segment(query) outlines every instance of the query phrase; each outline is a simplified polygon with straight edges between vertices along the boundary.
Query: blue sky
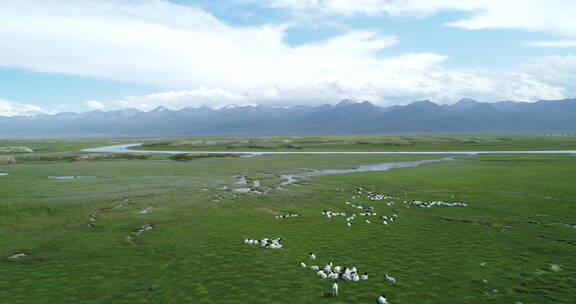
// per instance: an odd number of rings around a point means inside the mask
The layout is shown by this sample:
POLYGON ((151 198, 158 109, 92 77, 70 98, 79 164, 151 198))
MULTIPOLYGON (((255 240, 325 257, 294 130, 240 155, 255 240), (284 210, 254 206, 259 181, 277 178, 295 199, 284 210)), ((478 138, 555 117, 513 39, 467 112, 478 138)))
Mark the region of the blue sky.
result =
POLYGON ((403 0, 242 0, 220 1, 194 0, 83 0, 73 1, 51 0, 0 1, 0 116, 7 116, 68 111, 111 110, 129 107, 149 110, 161 105, 176 109, 188 106, 220 107, 229 104, 306 104, 333 103, 345 98, 368 100, 381 105, 402 104, 421 99, 429 99, 441 103, 451 103, 467 96, 481 101, 554 99, 574 97, 576 90, 576 22, 570 13, 576 11, 576 3, 568 0, 515 0, 505 1, 483 0, 403 0))

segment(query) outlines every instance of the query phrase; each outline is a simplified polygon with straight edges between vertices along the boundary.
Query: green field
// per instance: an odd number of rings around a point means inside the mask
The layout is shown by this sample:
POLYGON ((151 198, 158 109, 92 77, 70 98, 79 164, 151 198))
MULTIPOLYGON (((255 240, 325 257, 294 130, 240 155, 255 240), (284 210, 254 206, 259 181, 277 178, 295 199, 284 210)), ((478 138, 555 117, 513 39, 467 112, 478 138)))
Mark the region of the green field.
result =
MULTIPOLYGON (((372 303, 384 292, 390 303, 575 303, 576 293, 576 156, 569 154, 480 155, 427 164, 420 167, 313 177, 279 189, 282 174, 304 172, 308 169, 341 169, 376 163, 441 158, 437 155, 271 155, 252 157, 192 157, 174 161, 166 155, 152 155, 144 159, 106 157, 77 161, 81 148, 139 141, 133 139, 113 140, 77 140, 0 141, 0 146, 27 146, 38 152, 13 154, 19 164, 0 165, 0 188, 0 303, 372 303), (337 265, 354 266, 370 274, 368 281, 340 282, 340 297, 329 297, 332 280, 318 278, 314 271, 297 267, 300 262, 321 267, 330 261, 337 265), (344 202, 372 206, 379 215, 399 214, 397 221, 384 226, 378 217, 357 217, 348 228, 343 217, 325 218, 321 210, 359 214, 344 202), (241 243, 245 238, 283 237, 284 249, 274 250, 241 243), (469 207, 405 208, 404 200, 463 202, 469 207), (367 200, 366 190, 398 197, 379 201, 367 200), (92 176, 96 178, 56 180, 47 176, 92 176), (234 192, 232 188, 250 187, 264 194, 234 192), (302 216, 276 220, 275 215, 296 212, 302 216), (396 285, 385 281, 385 272, 397 279, 396 285), (135 234, 143 225, 153 225, 153 229, 135 234), (239 185, 237 175, 246 177, 248 185, 239 185), (319 257, 314 262, 306 256, 312 251, 319 257), (9 259, 18 252, 28 256, 9 259), (366 189, 359 196, 357 186, 366 189)), ((299 150, 381 150, 377 144, 393 139, 412 138, 406 149, 417 151, 477 149, 528 150, 576 149, 575 136, 519 135, 433 135, 427 142, 425 136, 278 138, 272 140, 292 140, 304 146, 299 150)), ((181 142, 201 142, 207 139, 148 139, 148 147, 155 150, 186 150, 192 145, 181 142)), ((254 141, 265 142, 271 138, 227 139, 239 144, 227 150, 243 150, 254 141)), ((214 151, 232 145, 212 144, 214 151)), ((283 151, 285 142, 272 149, 283 151)), ((198 150, 204 150, 207 144, 197 144, 198 150)))
POLYGON ((566 150, 576 148, 576 134, 549 133, 551 134, 437 134, 415 135, 381 135, 359 136, 330 136, 308 137, 264 137, 242 138, 206 138, 184 139, 143 139, 143 146, 133 148, 140 150, 208 151, 313 151, 464 151, 501 150, 566 150))

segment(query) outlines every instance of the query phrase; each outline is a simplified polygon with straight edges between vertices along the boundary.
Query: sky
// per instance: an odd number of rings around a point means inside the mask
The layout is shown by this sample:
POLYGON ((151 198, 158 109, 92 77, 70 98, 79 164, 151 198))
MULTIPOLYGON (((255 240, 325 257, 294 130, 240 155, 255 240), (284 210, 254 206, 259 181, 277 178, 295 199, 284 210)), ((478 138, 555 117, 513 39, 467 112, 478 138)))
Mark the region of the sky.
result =
POLYGON ((245 105, 313 105, 337 102, 342 99, 367 100, 381 106, 398 105, 426 99, 441 104, 453 103, 465 97, 487 102, 574 98, 576 94, 576 1, 568 0, 190 0, 0 0, 0 116, 7 116, 131 108, 148 111, 160 106, 175 109, 205 106, 217 108, 230 104, 245 105))

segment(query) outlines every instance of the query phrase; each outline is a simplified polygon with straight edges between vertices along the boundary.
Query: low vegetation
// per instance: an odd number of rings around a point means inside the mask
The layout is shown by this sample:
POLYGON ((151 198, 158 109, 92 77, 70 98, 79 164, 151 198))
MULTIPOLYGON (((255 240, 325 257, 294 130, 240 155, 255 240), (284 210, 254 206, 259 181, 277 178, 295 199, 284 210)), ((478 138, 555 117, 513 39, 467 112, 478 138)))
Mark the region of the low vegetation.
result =
POLYGON ((17 162, 16 158, 14 156, 8 155, 9 156, 0 155, 0 165, 3 165, 16 164, 17 162))
POLYGON ((16 158, 20 161, 66 161, 71 162, 80 161, 78 162, 87 161, 105 160, 118 159, 146 159, 150 157, 150 154, 134 153, 86 153, 64 152, 60 152, 58 153, 38 153, 23 155, 17 155, 16 158))
POLYGON ((217 151, 466 151, 489 150, 565 150, 576 146, 576 134, 479 134, 475 135, 463 134, 395 135, 303 137, 219 138, 212 138, 200 139, 145 140, 142 146, 134 149, 145 150, 217 151))
MULTIPOLYGON (((153 155, 146 159, 104 158, 97 161, 25 161, 0 167, 0 172, 10 173, 0 179, 0 303, 372 303, 384 292, 390 303, 574 303, 576 288, 575 187, 576 157, 568 154, 525 155, 486 155, 462 157, 455 161, 437 162, 418 167, 359 173, 327 175, 301 180, 278 191, 283 174, 325 169, 350 168, 365 164, 440 158, 433 155, 271 155, 251 157, 192 158, 198 161, 177 162, 162 156, 153 155), (322 267, 330 261, 336 265, 355 266, 371 275, 360 282, 339 281, 339 297, 331 297, 332 280, 319 278, 314 271, 298 267, 300 262, 322 267), (353 208, 345 202, 374 208, 378 215, 353 220, 349 228, 345 216, 325 217, 323 210, 348 214, 364 212, 353 208), (265 237, 282 239, 282 249, 268 250, 243 244, 244 239, 261 239, 265 237), (466 203, 467 207, 437 206, 425 209, 402 201, 437 201, 466 203), (53 176, 96 176, 92 179, 53 180, 46 177, 53 176), (378 216, 398 214, 395 222, 384 225, 378 216), (260 193, 235 192, 239 187, 255 187, 260 193), (381 200, 369 200, 367 191, 387 196, 381 200), (284 214, 300 214, 296 217, 277 219, 284 214), (385 273, 396 279, 394 284, 386 280, 385 273), (317 259, 309 259, 308 252, 314 252, 317 259)), ((78 149, 64 149, 37 142, 46 151, 81 155, 78 149)), ((305 141, 329 142, 337 139, 329 138, 300 138, 297 144, 306 147, 305 141)), ((508 138, 503 135, 486 135, 487 138, 508 138)), ((346 137, 352 142, 370 140, 346 137)), ((566 149, 576 149, 561 140, 566 149)), ((543 140, 541 149, 551 143, 543 140)), ((525 146, 538 147, 535 142, 525 146)))
POLYGON ((237 154, 217 154, 197 153, 184 153, 180 154, 174 154, 169 157, 169 159, 176 161, 188 161, 207 158, 212 158, 233 157, 237 157, 241 155, 237 154))
POLYGON ((33 150, 27 147, 1 147, 0 145, 0 154, 4 153, 30 153, 34 152, 33 150))

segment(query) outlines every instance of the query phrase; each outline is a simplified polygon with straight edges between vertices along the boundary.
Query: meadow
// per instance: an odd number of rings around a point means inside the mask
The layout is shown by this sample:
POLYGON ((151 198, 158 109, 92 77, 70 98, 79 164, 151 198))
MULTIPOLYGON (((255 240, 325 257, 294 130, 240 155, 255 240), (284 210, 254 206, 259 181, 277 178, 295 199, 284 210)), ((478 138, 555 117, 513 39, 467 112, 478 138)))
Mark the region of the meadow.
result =
POLYGON ((160 151, 164 150, 187 151, 290 151, 294 152, 317 151, 453 151, 522 150, 568 150, 576 146, 576 134, 568 133, 545 133, 541 134, 438 134, 378 135, 354 136, 329 136, 305 137, 301 136, 289 137, 260 137, 228 138, 198 138, 192 139, 180 138, 142 139, 143 145, 133 148, 139 150, 153 150, 160 151))
MULTIPOLYGON (((441 158, 437 155, 269 155, 253 157, 187 157, 174 159, 157 154, 144 158, 101 158, 78 161, 74 158, 45 157, 55 155, 82 156, 81 148, 138 141, 132 139, 110 140, 79 140, 0 141, 0 146, 27 146, 37 152, 13 154, 19 163, 0 166, 0 195, 0 303, 372 303, 384 292, 391 303, 573 303, 576 298, 576 186, 576 156, 569 154, 484 155, 460 157, 454 161, 436 162, 417 167, 358 173, 326 175, 301 180, 278 189, 282 174, 304 172, 310 169, 344 169, 368 164, 441 158), (340 296, 330 297, 331 280, 320 279, 314 271, 298 267, 299 262, 322 267, 329 262, 369 272, 369 280, 340 282, 340 296), (378 217, 359 217, 348 227, 343 217, 326 218, 321 211, 360 213, 344 202, 374 207, 378 217), (245 238, 257 239, 282 237, 284 248, 275 250, 242 244, 245 238), (420 208, 402 202, 412 200, 462 202, 469 206, 420 208), (52 180, 47 176, 95 176, 91 179, 52 180), (371 202, 366 195, 368 191, 394 197, 371 202), (378 216, 398 214, 397 220, 384 226, 378 216), (249 187, 263 194, 235 192, 239 187, 249 187), (277 214, 300 213, 299 217, 276 219, 277 214), (386 282, 385 273, 396 278, 397 284, 386 282), (138 234, 138 229, 147 225, 153 228, 138 234), (238 175, 246 178, 246 185, 239 184, 238 175), (317 254, 317 260, 308 259, 308 252, 317 254), (26 253, 23 257, 9 258, 18 253, 26 253)), ((339 149, 344 150, 381 149, 376 144, 404 137, 413 139, 408 147, 421 152, 431 148, 453 150, 470 145, 474 149, 576 149, 576 137, 536 135, 434 135, 427 141, 424 135, 400 136, 227 139, 239 144, 229 150, 244 149, 255 141, 276 141, 274 150, 288 149, 281 140, 292 140, 302 146, 301 150, 339 149), (480 139, 477 143, 466 143, 471 138, 480 139)), ((143 139, 153 150, 193 147, 206 149, 206 139, 143 139)), ((220 142, 211 146, 215 151, 232 144, 220 142)))

